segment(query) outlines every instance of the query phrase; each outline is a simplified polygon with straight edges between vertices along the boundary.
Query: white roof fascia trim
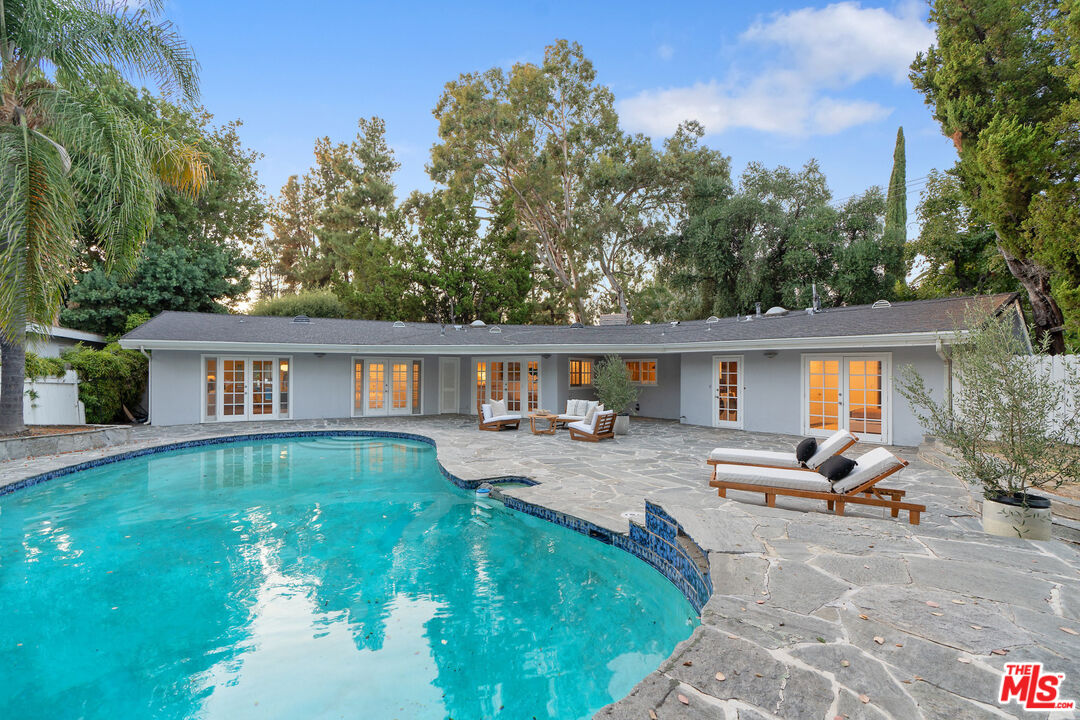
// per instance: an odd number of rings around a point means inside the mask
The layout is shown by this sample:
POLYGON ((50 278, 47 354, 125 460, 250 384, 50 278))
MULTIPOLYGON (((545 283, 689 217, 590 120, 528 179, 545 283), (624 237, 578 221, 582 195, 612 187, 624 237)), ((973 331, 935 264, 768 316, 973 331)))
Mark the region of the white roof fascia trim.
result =
POLYGON ((767 349, 877 348, 889 347, 935 346, 940 339, 951 338, 954 332, 897 333, 874 335, 765 339, 703 342, 621 344, 436 345, 355 345, 257 342, 167 340, 120 339, 120 347, 133 349, 186 350, 206 352, 314 352, 360 354, 447 355, 528 354, 546 353, 591 354, 623 353, 630 354, 673 354, 677 353, 767 349))
POLYGON ((47 337, 57 337, 76 340, 83 340, 93 342, 106 343, 106 336, 95 333, 57 326, 46 327, 35 323, 28 323, 26 329, 27 333, 47 337))

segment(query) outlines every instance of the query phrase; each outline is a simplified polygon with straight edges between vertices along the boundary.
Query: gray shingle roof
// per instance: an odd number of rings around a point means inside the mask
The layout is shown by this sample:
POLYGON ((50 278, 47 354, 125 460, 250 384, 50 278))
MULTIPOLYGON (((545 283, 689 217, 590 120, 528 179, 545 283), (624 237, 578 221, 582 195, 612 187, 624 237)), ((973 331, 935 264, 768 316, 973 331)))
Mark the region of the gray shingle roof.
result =
POLYGON ((877 308, 867 305, 826 309, 813 315, 798 310, 781 317, 762 317, 749 320, 728 317, 712 323, 701 320, 674 323, 571 327, 567 326, 509 325, 477 327, 408 322, 397 328, 393 322, 312 318, 309 323, 298 323, 289 318, 179 312, 164 312, 122 337, 121 344, 127 347, 220 344, 278 344, 284 346, 325 346, 329 348, 460 348, 525 349, 566 345, 567 350, 612 346, 663 347, 669 350, 693 350, 694 346, 745 342, 752 346, 768 340, 796 340, 819 338, 855 338, 879 335, 912 335, 954 331, 962 321, 967 308, 974 303, 987 310, 999 309, 1016 298, 1015 294, 1007 294, 893 303, 890 307, 877 308), (502 332, 490 332, 496 326, 502 332))

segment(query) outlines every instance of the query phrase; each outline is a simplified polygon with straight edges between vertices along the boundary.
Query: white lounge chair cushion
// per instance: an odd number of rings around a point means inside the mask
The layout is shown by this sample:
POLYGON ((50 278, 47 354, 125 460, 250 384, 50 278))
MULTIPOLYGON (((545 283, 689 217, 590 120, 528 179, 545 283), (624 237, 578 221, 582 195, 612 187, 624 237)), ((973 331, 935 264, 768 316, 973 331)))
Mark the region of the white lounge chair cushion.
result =
POLYGON ((845 493, 897 466, 902 466, 903 462, 893 454, 885 448, 880 447, 872 450, 858 459, 855 467, 850 474, 832 484, 833 491, 839 493, 845 493))
POLYGON ((490 421, 492 416, 491 413, 491 404, 482 404, 481 409, 484 421, 490 421))
POLYGON ((794 453, 748 449, 726 448, 716 448, 709 454, 709 460, 714 462, 753 465, 763 465, 796 469, 801 468, 801 464, 797 461, 794 453))
POLYGON ((581 432, 592 433, 593 429, 593 425, 588 425, 582 420, 567 423, 567 427, 570 428, 581 431, 581 432))
POLYGON ((731 465, 716 465, 716 479, 730 482, 757 485, 763 488, 772 487, 822 492, 832 492, 832 484, 821 475, 802 470, 731 465))
POLYGON ((495 416, 490 419, 490 422, 510 421, 522 419, 520 415, 508 414, 502 414, 504 415, 495 416))
POLYGON ((852 433, 847 430, 839 430, 820 443, 816 452, 806 463, 806 467, 816 470, 826 460, 839 452, 844 446, 856 441, 857 439, 852 433))

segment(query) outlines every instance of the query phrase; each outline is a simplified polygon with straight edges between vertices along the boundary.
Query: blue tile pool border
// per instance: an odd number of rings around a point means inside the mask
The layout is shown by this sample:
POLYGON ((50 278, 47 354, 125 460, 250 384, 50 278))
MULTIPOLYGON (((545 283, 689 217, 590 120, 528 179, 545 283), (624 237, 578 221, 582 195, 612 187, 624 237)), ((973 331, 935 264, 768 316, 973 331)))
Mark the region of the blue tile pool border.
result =
MULTIPOLYGON (((699 615, 714 590, 708 572, 702 573, 687 552, 674 538, 683 530, 660 506, 646 501, 646 526, 631 523, 629 534, 619 533, 566 513, 504 495, 501 500, 507 508, 551 522, 627 552, 649 564, 675 585, 699 615)), ((250 433, 194 439, 132 450, 81 462, 23 478, 0 488, 0 497, 67 475, 127 460, 173 451, 205 446, 266 440, 315 437, 381 438, 416 441, 431 446, 436 452, 436 463, 441 475, 458 488, 472 490, 487 482, 493 485, 508 484, 532 486, 539 483, 525 476, 501 476, 467 481, 450 472, 438 458, 437 443, 431 438, 422 434, 373 430, 341 430, 327 429, 250 433)), ((704 558, 708 556, 698 548, 704 558)))

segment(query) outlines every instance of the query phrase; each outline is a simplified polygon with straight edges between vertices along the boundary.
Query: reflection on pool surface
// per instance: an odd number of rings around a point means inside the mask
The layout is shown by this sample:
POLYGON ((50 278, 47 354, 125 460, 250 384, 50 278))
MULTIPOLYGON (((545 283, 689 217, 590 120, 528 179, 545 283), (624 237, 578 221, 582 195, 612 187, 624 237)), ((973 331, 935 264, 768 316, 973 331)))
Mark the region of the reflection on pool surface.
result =
POLYGON ((63 477, 0 498, 0 717, 413 718, 583 718, 626 693, 689 635, 697 621, 689 604, 665 578, 629 554, 453 487, 438 472, 434 449, 422 443, 389 439, 313 437, 208 446, 132 459, 63 477))

